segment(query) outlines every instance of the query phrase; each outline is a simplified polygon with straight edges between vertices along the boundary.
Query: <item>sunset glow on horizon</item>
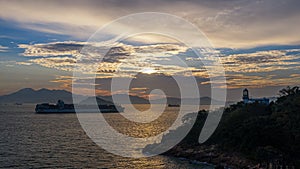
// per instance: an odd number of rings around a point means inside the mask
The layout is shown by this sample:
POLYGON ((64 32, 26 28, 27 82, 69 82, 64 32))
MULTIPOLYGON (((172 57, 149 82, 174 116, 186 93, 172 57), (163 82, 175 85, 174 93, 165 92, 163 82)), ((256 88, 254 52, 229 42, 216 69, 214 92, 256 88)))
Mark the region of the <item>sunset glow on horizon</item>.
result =
MULTIPOLYGON (((168 13, 186 20, 198 27, 215 47, 213 54, 218 56, 225 69, 229 100, 240 100, 240 90, 251 87, 254 95, 271 97, 276 95, 277 90, 286 86, 300 85, 300 61, 299 20, 300 13, 298 9, 299 2, 292 0, 274 2, 270 0, 256 1, 241 1, 227 2, 219 0, 215 2, 207 1, 200 2, 196 1, 174 2, 156 0, 152 2, 144 1, 122 3, 122 11, 118 2, 112 1, 43 1, 39 2, 31 1, 0 1, 1 8, 0 13, 0 46, 1 86, 0 95, 11 93, 19 89, 27 87, 37 89, 42 88, 72 90, 73 71, 83 72, 87 70, 97 71, 97 75, 95 87, 98 95, 111 95, 109 81, 116 75, 120 78, 128 78, 127 74, 115 73, 122 68, 122 72, 137 73, 141 80, 136 80, 132 87, 136 89, 131 91, 120 91, 143 97, 147 97, 150 92, 156 85, 141 83, 151 78, 155 84, 159 82, 161 87, 176 88, 170 84, 170 76, 195 77, 199 85, 199 90, 205 97, 210 95, 209 89, 210 81, 206 70, 191 48, 172 38, 151 34, 137 35, 122 41, 111 48, 101 63, 95 63, 94 67, 84 63, 80 63, 85 70, 74 70, 74 65, 78 63, 77 59, 82 48, 86 46, 93 48, 105 48, 112 35, 107 32, 107 41, 93 43, 87 41, 99 28, 121 17, 141 11, 139 9, 168 13), (178 57, 189 64, 188 68, 177 63, 178 57)), ((119 25, 119 29, 135 29, 127 25, 119 25)), ((171 96, 177 96, 174 92, 171 96)), ((196 38, 191 36, 190 39, 196 38)))

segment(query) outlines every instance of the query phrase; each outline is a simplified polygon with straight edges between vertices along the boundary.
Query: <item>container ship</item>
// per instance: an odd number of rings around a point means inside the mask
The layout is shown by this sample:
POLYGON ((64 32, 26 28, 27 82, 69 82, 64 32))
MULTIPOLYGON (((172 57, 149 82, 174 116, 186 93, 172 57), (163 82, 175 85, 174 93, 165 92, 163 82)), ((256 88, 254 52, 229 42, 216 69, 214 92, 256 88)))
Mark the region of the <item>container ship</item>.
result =
POLYGON ((168 107, 180 107, 180 105, 178 104, 168 104, 168 107))
POLYGON ((57 113, 76 113, 76 111, 80 113, 82 112, 86 113, 90 113, 99 112, 99 109, 101 113, 119 113, 124 111, 124 107, 118 105, 112 104, 98 105, 98 108, 94 106, 88 105, 78 106, 78 108, 75 112, 75 108, 74 104, 66 104, 61 100, 57 100, 59 101, 55 104, 51 104, 47 103, 37 104, 35 108, 35 112, 40 114, 57 113), (96 108, 91 108, 94 107, 96 108))

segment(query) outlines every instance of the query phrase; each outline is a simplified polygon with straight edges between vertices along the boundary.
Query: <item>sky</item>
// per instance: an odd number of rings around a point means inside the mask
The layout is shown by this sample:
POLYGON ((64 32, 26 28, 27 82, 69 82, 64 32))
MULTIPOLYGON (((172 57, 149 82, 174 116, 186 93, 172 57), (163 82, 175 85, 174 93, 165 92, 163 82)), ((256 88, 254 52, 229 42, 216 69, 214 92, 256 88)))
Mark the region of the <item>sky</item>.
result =
MULTIPOLYGON (((93 48, 104 47, 110 39, 108 33, 106 41, 96 43, 86 42, 99 28, 123 16, 140 12, 159 12, 166 13, 180 17, 193 24, 202 31, 214 47, 214 53, 218 55, 221 63, 224 67, 227 83, 228 100, 236 101, 241 99, 241 93, 244 88, 249 88, 252 97, 267 97, 276 96, 279 90, 287 85, 294 86, 300 84, 300 28, 300 21, 299 1, 295 0, 194 0, 187 1, 172 0, 136 0, 120 1, 116 0, 94 1, 65 0, 55 1, 26 1, 0 0, 0 60, 1 72, 0 95, 7 94, 26 87, 34 88, 65 89, 71 91, 73 71, 81 49, 86 46, 93 48)), ((97 71, 96 87, 99 95, 105 95, 116 94, 109 91, 111 79, 120 68, 128 72, 137 72, 137 78, 132 81, 130 94, 147 97, 152 90, 158 87, 166 91, 167 95, 178 97, 178 91, 172 75, 186 77, 187 68, 174 61, 178 58, 184 60, 189 65, 188 69, 197 80, 201 96, 210 96, 210 82, 202 64, 195 59, 196 57, 191 48, 174 39, 160 35, 145 34, 125 39, 111 48, 100 64, 91 68, 85 63, 79 63, 86 70, 74 70, 80 72, 85 71, 89 68, 97 71)), ((128 25, 121 25, 119 29, 127 29, 134 26, 128 25)), ((118 78, 129 78, 127 74, 117 74, 118 78)), ((190 39, 196 38, 190 35, 190 39)))

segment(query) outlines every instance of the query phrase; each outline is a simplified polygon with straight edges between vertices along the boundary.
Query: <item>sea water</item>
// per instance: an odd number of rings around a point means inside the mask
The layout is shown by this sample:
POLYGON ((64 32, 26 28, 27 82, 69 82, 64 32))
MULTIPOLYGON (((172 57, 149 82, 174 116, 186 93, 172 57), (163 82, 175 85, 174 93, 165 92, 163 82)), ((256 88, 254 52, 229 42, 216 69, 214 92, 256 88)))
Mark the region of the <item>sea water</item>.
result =
MULTIPOLYGON (((25 104, 23 105, 0 105, 0 168, 170 168, 174 169, 191 168, 210 168, 206 166, 191 164, 188 160, 184 160, 160 155, 147 158, 128 158, 115 155, 106 151, 96 144, 86 135, 77 118, 76 114, 35 114, 34 109, 35 105, 25 104)), ((176 108, 167 108, 167 113, 162 114, 163 117, 156 121, 154 125, 149 126, 131 122, 120 117, 118 114, 110 113, 105 114, 105 119, 115 125, 114 127, 122 133, 136 137, 145 137, 157 134, 162 131, 166 130, 172 123, 176 116, 176 108)), ((147 105, 135 105, 140 110, 147 109, 147 105)))

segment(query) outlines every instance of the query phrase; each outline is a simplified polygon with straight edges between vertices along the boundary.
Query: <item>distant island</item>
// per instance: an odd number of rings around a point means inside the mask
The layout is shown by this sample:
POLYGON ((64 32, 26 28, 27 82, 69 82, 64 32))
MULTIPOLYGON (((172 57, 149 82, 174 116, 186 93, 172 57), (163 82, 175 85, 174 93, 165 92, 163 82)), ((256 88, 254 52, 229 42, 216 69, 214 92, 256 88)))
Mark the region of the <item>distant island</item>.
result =
POLYGON ((40 103, 45 102, 56 103, 58 99, 59 100, 63 100, 67 103, 72 103, 72 93, 65 90, 52 90, 43 88, 38 90, 35 90, 31 88, 23 88, 25 89, 21 89, 13 93, 6 95, 0 96, 0 103, 40 103))
MULTIPOLYGON (((52 90, 43 88, 38 90, 35 90, 31 88, 25 88, 17 91, 13 93, 1 96, 0 97, 0 102, 1 104, 8 103, 13 103, 11 104, 20 103, 45 103, 43 102, 50 103, 56 103, 58 99, 59 100, 63 100, 66 103, 72 103, 73 101, 71 92, 64 90, 52 90)), ((120 98, 121 102, 116 103, 119 104, 150 104, 149 100, 143 98, 138 96, 129 95, 129 97, 131 102, 127 101, 128 95, 124 94, 117 94, 113 96, 120 98)), ((205 105, 210 105, 211 103, 215 105, 222 104, 222 102, 215 100, 213 100, 209 97, 201 97, 200 99, 200 103, 198 104, 205 105)), ((167 97, 167 104, 178 105, 180 104, 181 100, 180 98, 171 97, 167 97)), ((102 102, 112 102, 112 96, 97 96, 97 99, 102 102)), ((154 104, 159 104, 164 103, 162 99, 157 99, 150 101, 154 104)), ((193 98, 184 98, 186 103, 193 102, 193 98)), ((85 101, 86 103, 90 102, 95 98, 91 97, 85 101)), ((77 97, 82 97, 84 96, 73 94, 77 97)))
MULTIPOLYGON (((199 112, 195 123, 192 129, 184 139, 176 146, 164 154, 171 156, 182 157, 194 160, 215 164, 217 168, 232 168, 236 169, 245 168, 251 168, 255 169, 262 168, 300 168, 300 91, 298 86, 285 88, 279 91, 280 95, 276 101, 269 104, 265 104, 259 101, 250 103, 239 102, 226 108, 220 123, 218 127, 210 139, 202 145, 198 144, 198 139, 206 118, 209 112, 202 110, 199 112)), ((173 131, 163 137, 163 139, 172 138, 173 131)), ((151 149, 151 144, 147 149, 151 149)), ((186 119, 189 118, 187 114, 186 119)))

